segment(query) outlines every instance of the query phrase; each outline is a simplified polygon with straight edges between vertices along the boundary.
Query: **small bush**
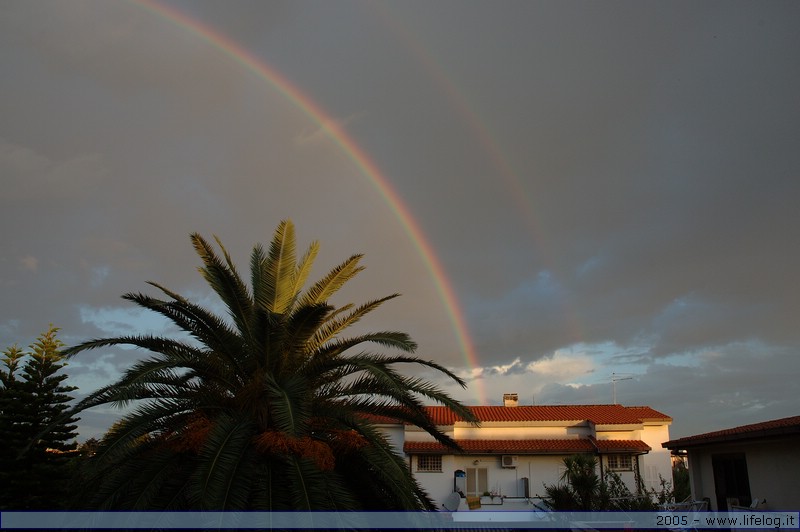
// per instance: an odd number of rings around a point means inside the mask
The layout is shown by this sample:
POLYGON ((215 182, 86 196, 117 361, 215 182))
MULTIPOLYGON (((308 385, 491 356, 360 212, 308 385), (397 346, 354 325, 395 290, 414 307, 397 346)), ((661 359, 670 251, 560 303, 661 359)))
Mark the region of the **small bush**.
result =
POLYGON ((607 510, 644 511, 657 509, 658 505, 677 500, 671 483, 660 476, 660 489, 646 489, 639 478, 638 494, 632 493, 619 474, 609 471, 600 479, 595 471, 597 461, 592 455, 575 455, 564 459, 565 471, 558 485, 544 485, 546 496, 543 501, 549 509, 559 511, 603 511, 607 510))

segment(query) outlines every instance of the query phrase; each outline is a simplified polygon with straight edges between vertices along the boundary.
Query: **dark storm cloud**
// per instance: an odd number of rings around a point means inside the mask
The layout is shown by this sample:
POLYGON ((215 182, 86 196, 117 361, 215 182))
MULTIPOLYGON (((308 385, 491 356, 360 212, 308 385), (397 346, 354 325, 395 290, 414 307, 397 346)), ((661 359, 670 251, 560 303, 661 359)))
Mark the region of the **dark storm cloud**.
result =
MULTIPOLYGON (((800 222, 795 204, 800 192, 800 106, 800 36, 794 27, 800 8, 793 2, 549 3, 355 3, 170 2, 171 6, 217 30, 278 70, 329 113, 376 163, 422 229, 453 285, 479 353, 479 368, 468 368, 437 285, 391 204, 323 129, 265 81, 186 29, 136 4, 70 0, 59 3, 11 1, 0 6, 0 114, 0 164, 3 235, 0 280, 5 304, 0 312, 0 342, 27 344, 52 321, 68 343, 103 334, 162 326, 131 310, 118 296, 154 279, 214 306, 196 271, 188 233, 218 234, 241 263, 253 243, 267 240, 280 218, 293 217, 301 244, 322 240, 318 274, 355 252, 365 252, 368 269, 354 284, 348 298, 361 301, 397 291, 404 293, 363 326, 408 330, 420 344, 420 355, 453 367, 471 380, 464 400, 498 401, 505 391, 539 402, 609 402, 611 372, 637 375, 617 388, 622 401, 649 404, 675 417, 674 436, 724 422, 730 410, 752 419, 791 414, 792 402, 775 391, 786 388, 800 345, 796 316, 800 313, 800 222)), ((96 353, 70 366, 82 388, 107 382, 136 353, 96 353)), ((100 412, 91 426, 101 426, 109 414, 100 412)))

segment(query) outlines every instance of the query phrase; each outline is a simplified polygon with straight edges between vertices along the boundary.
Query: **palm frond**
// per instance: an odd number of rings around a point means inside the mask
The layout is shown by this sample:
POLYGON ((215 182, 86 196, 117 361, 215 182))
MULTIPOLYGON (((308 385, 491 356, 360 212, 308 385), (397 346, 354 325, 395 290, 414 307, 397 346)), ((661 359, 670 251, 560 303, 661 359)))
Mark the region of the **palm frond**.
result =
POLYGON ((311 354, 308 344, 320 327, 333 307, 323 304, 306 305, 298 309, 290 315, 283 328, 285 332, 282 336, 280 345, 274 346, 274 350, 278 351, 282 357, 280 372, 293 371, 302 366, 311 354))
MULTIPOLYGON (((374 369, 397 364, 414 364, 433 369, 446 375, 462 387, 466 387, 465 381, 443 366, 435 362, 414 357, 404 356, 386 356, 362 354, 332 361, 327 365, 331 367, 340 366, 346 367, 351 371, 356 371, 365 366, 375 376, 374 369)), ((448 394, 436 386, 421 378, 409 378, 393 372, 384 375, 402 379, 402 387, 409 391, 428 398, 449 408, 464 421, 473 424, 478 424, 478 420, 472 410, 455 400, 448 394)))
MULTIPOLYGON (((244 346, 241 336, 235 333, 224 320, 202 307, 187 300, 178 294, 171 291, 157 283, 148 282, 153 286, 161 290, 175 300, 174 302, 165 302, 158 308, 152 308, 172 321, 182 330, 188 333, 211 351, 225 357, 232 366, 238 366, 239 356, 244 346)), ((122 297, 128 299, 142 306, 148 308, 146 299, 139 299, 139 294, 127 294, 122 297)))
POLYGON ((435 509, 435 505, 414 478, 404 460, 396 454, 386 437, 374 427, 365 416, 353 416, 352 412, 341 416, 342 421, 363 436, 370 444, 347 456, 340 465, 348 474, 352 485, 364 485, 369 486, 369 492, 359 491, 362 502, 367 503, 368 509, 395 510, 435 509))
POLYGON ((268 303, 270 297, 267 289, 268 283, 266 276, 267 272, 266 266, 268 259, 263 246, 260 244, 255 244, 251 253, 250 259, 251 285, 253 299, 256 308, 269 309, 270 305, 268 303))
POLYGON ((324 374, 329 367, 328 361, 346 354, 347 351, 365 343, 374 343, 386 347, 408 352, 413 352, 417 346, 406 333, 391 331, 379 331, 381 332, 368 333, 344 339, 336 339, 328 342, 309 355, 306 363, 302 368, 303 372, 309 374, 324 374))
POLYGON ((352 256, 344 262, 334 268, 324 277, 311 286, 302 296, 299 304, 303 306, 308 304, 321 303, 327 302, 331 296, 339 290, 345 283, 351 279, 364 268, 358 265, 363 255, 359 254, 352 256))
MULTIPOLYGON (((250 510, 270 510, 275 511, 292 510, 291 499, 285 485, 287 476, 286 471, 287 465, 284 461, 262 459, 252 463, 254 478, 251 491, 250 510)), ((268 513, 264 526, 268 529, 275 528, 268 513)))
POLYGON ((390 506, 400 510, 415 510, 421 507, 426 510, 436 510, 435 505, 428 495, 422 489, 408 470, 407 464, 396 454, 392 450, 390 444, 366 446, 361 452, 365 462, 371 466, 363 469, 368 472, 374 483, 382 487, 386 494, 382 507, 390 506))
POLYGON ((279 382, 271 374, 265 377, 266 392, 269 399, 271 420, 274 424, 275 428, 292 436, 298 436, 304 433, 307 428, 310 415, 309 402, 309 392, 306 379, 297 374, 291 374, 279 382))
POLYGON ((270 312, 280 314, 284 313, 294 301, 295 295, 296 256, 295 245, 294 225, 288 220, 283 220, 275 231, 267 260, 262 260, 259 266, 262 271, 259 275, 259 280, 261 284, 258 288, 259 298, 257 302, 258 306, 270 312))
POLYGON ((292 290, 295 295, 295 302, 300 295, 306 283, 318 253, 320 245, 317 241, 313 241, 306 252, 297 264, 297 268, 295 274, 295 283, 292 290))
POLYGON ((417 395, 433 397, 455 407, 458 415, 468 422, 476 423, 477 420, 472 412, 433 387, 421 384, 421 380, 404 377, 389 369, 378 364, 372 367, 365 367, 364 374, 346 383, 338 382, 320 389, 319 400, 331 404, 335 404, 346 411, 360 412, 367 417, 374 415, 390 417, 412 424, 426 431, 438 441, 450 447, 459 449, 454 440, 441 432, 428 415, 422 402, 418 399, 417 395))
POLYGON ((199 356, 201 352, 197 348, 176 340, 166 338, 147 335, 139 336, 123 336, 89 340, 78 345, 67 348, 62 352, 66 355, 70 357, 82 351, 117 345, 126 345, 136 347, 177 359, 190 360, 199 356))
POLYGON ((174 419, 180 416, 171 405, 163 406, 159 408, 149 405, 130 414, 114 424, 103 439, 93 459, 98 466, 114 468, 131 460, 139 451, 142 445, 148 441, 150 435, 163 427, 165 418, 170 417, 174 419))
POLYGON ((173 450, 165 446, 153 446, 147 453, 146 459, 138 460, 139 468, 129 489, 130 502, 126 505, 129 509, 141 511, 162 508, 163 500, 171 501, 176 496, 168 486, 176 486, 176 477, 187 476, 186 471, 179 467, 178 458, 173 450))
POLYGON ((151 378, 162 378, 166 370, 189 371, 194 375, 234 390, 239 384, 237 380, 238 368, 231 368, 227 363, 227 356, 222 360, 183 342, 161 337, 147 336, 124 336, 122 337, 91 340, 70 348, 65 351, 71 357, 81 351, 116 345, 127 345, 147 350, 158 355, 157 357, 136 363, 128 369, 118 383, 116 387, 123 387, 139 381, 144 382, 151 378))
MULTIPOLYGON (((323 346, 327 342, 334 338, 345 329, 355 324, 364 316, 377 308, 386 301, 399 297, 399 294, 393 294, 382 298, 368 302, 357 307, 346 315, 328 319, 324 326, 320 328, 314 339, 314 346, 323 346)), ((409 347, 411 351, 416 350, 416 344, 409 339, 409 347)))
POLYGON ((126 460, 112 466, 106 465, 101 468, 95 463, 89 465, 84 472, 87 480, 77 487, 74 504, 78 509, 92 509, 107 510, 128 509, 131 493, 131 487, 135 481, 141 468, 139 461, 133 455, 126 460))
POLYGON ((198 465, 193 474, 192 492, 199 502, 198 506, 205 510, 217 510, 246 509, 249 495, 249 472, 248 465, 251 461, 245 459, 250 449, 250 444, 255 428, 247 416, 219 414, 214 420, 212 428, 200 452, 198 465))
MULTIPOLYGON (((325 472, 318 469, 312 460, 292 456, 287 459, 286 478, 286 486, 291 496, 291 501, 293 509, 306 511, 317 510, 355 509, 356 504, 351 495, 331 472, 325 472)), ((314 523, 309 523, 309 528, 313 527, 314 523)))
POLYGON ((204 264, 199 270, 203 277, 227 307, 232 318, 246 343, 251 342, 254 336, 251 327, 253 305, 250 292, 235 269, 230 262, 227 252, 223 246, 219 244, 228 261, 228 264, 222 262, 213 250, 212 246, 197 233, 192 233, 191 238, 194 247, 204 264))

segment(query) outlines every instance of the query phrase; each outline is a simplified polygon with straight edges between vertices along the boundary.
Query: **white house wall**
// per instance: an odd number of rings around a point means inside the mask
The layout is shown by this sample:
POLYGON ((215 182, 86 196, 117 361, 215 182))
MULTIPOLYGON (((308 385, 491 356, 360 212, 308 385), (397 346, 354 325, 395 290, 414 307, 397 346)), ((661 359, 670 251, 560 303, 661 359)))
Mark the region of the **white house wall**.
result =
POLYGON ((671 466, 671 457, 669 452, 659 449, 654 448, 648 454, 640 457, 640 473, 646 489, 651 490, 660 491, 662 479, 672 485, 673 481, 671 466))
POLYGON ((668 425, 647 425, 646 423, 638 438, 651 447, 651 451, 648 454, 641 457, 641 474, 646 488, 658 491, 661 489, 661 478, 672 483, 672 462, 670 450, 662 448, 662 442, 669 441, 669 429, 668 425))
POLYGON ((712 461, 712 454, 743 453, 746 461, 751 498, 766 499, 766 504, 758 508, 770 510, 800 510, 800 484, 797 480, 800 476, 800 452, 797 451, 798 440, 787 440, 755 441, 750 443, 724 444, 707 447, 689 449, 688 460, 692 493, 695 499, 710 498, 712 510, 720 510, 717 506, 712 461))
POLYGON ((534 498, 545 496, 544 484, 557 484, 563 472, 563 456, 552 455, 518 456, 517 468, 501 468, 501 457, 497 455, 444 455, 442 462, 442 472, 417 472, 417 457, 413 455, 411 463, 413 473, 420 484, 439 505, 453 492, 455 470, 465 471, 469 468, 487 468, 487 490, 508 497, 524 497, 521 479, 524 477, 529 479, 529 495, 534 498))
MULTIPOLYGON (((442 461, 442 472, 417 472, 417 456, 411 456, 412 472, 419 483, 439 505, 452 493, 454 486, 454 474, 457 469, 465 471, 469 468, 487 468, 487 490, 508 497, 523 497, 521 478, 528 478, 529 494, 532 498, 540 498, 545 496, 544 485, 558 484, 564 471, 563 459, 568 455, 517 455, 517 468, 502 468, 500 455, 444 455, 442 461)), ((623 471, 618 473, 632 493, 636 493, 636 485, 633 471, 623 471)), ((643 473, 648 467, 656 467, 656 472, 662 470, 649 463, 649 455, 639 456, 640 468, 643 473)), ((657 473, 652 485, 654 489, 660 490, 657 473)), ((671 475, 671 469, 667 465, 667 472, 671 475)), ((603 464, 607 472, 607 461, 603 464)), ((669 464, 669 454, 667 460, 669 464)))
POLYGON ((403 425, 397 424, 383 424, 375 426, 387 439, 396 453, 402 456, 403 454, 403 446, 406 438, 405 429, 403 425))
POLYGON ((637 440, 642 439, 643 430, 637 430, 597 430, 596 437, 599 440, 637 440))
POLYGON ((459 468, 455 466, 455 457, 451 455, 444 455, 442 458, 442 472, 429 472, 417 470, 417 462, 418 456, 411 456, 411 469, 414 476, 420 485, 440 507, 447 496, 454 492, 454 471, 459 468))
MULTIPOLYGON (((669 424, 646 423, 635 427, 626 426, 623 430, 613 425, 603 425, 597 427, 597 440, 640 440, 647 444, 651 449, 648 453, 639 457, 639 463, 640 473, 646 489, 661 491, 661 478, 672 483, 672 464, 670 451, 661 447, 661 443, 669 440, 669 424)), ((630 490, 635 493, 637 488, 633 472, 618 472, 630 490)))
POLYGON ((798 480, 800 476, 800 451, 798 451, 798 439, 792 442, 786 441, 763 442, 759 447, 751 447, 745 451, 752 498, 766 498, 768 507, 777 510, 800 510, 800 484, 798 480))
POLYGON ((586 424, 567 426, 527 426, 520 424, 509 424, 505 425, 484 423, 479 427, 467 426, 455 426, 455 437, 459 439, 506 439, 511 440, 534 439, 557 439, 584 438, 594 433, 586 424))
MULTIPOLYGON (((407 426, 404 432, 402 426, 400 429, 402 437, 398 448, 402 454, 403 441, 412 442, 429 442, 436 441, 435 438, 426 431, 417 427, 407 426)), ((439 426, 438 429, 447 436, 454 438, 453 426, 439 426)))

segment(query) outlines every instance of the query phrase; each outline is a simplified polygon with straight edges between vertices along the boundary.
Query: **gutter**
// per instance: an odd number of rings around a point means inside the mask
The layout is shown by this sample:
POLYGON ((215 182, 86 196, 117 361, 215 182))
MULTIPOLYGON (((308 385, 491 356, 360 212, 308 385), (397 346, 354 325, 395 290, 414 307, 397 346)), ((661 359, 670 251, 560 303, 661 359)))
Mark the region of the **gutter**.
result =
POLYGON ((595 450, 595 454, 598 456, 598 460, 600 467, 600 476, 601 482, 604 477, 604 469, 603 464, 602 455, 598 446, 596 440, 593 436, 589 435, 588 438, 595 450))

